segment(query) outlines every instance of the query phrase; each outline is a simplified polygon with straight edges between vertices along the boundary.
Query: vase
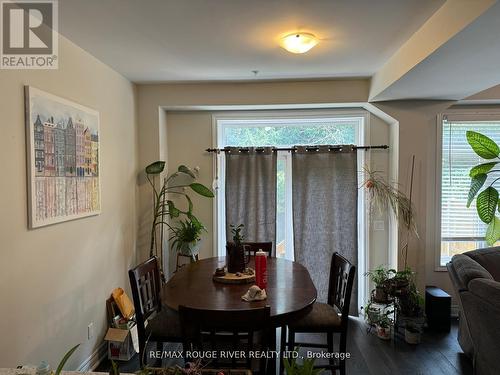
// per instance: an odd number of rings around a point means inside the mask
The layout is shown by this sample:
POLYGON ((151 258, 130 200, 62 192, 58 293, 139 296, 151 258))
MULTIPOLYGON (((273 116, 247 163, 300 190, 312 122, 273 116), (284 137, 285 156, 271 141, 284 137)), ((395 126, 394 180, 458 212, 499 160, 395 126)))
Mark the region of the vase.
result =
POLYGON ((243 272, 248 262, 248 258, 245 254, 245 245, 239 244, 232 242, 228 242, 226 245, 226 254, 227 268, 229 273, 234 273, 243 272))
POLYGON ((391 336, 391 331, 390 327, 383 327, 379 325, 376 325, 376 329, 377 335, 380 339, 385 340, 390 340, 391 336))
POLYGON ((421 340, 421 335, 420 331, 414 330, 410 330, 407 328, 405 328, 405 339, 406 343, 414 345, 419 344, 421 340))

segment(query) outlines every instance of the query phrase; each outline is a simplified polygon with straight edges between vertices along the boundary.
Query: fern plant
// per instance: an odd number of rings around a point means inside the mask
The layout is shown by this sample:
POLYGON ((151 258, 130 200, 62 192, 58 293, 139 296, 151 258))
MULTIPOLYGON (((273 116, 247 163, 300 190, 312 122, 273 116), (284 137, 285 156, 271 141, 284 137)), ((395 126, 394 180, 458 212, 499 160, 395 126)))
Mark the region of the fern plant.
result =
POLYGON ((471 183, 467 201, 468 208, 476 198, 476 207, 477 213, 481 221, 488 225, 485 235, 486 242, 491 246, 500 239, 500 219, 497 214, 497 210, 500 211, 499 192, 494 186, 500 177, 495 178, 484 188, 485 184, 489 175, 497 174, 500 170, 494 168, 500 161, 500 148, 495 141, 480 133, 473 131, 466 131, 466 137, 468 142, 474 152, 480 157, 489 161, 472 167, 469 173, 471 179, 471 183))

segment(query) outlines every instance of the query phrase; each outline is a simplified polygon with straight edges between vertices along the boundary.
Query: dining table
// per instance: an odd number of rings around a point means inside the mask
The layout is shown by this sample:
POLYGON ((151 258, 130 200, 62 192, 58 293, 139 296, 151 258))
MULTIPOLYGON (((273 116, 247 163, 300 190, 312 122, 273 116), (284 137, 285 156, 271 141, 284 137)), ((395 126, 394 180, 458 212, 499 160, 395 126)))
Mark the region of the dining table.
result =
MULTIPOLYGON (((201 309, 217 311, 244 310, 270 306, 271 329, 275 330, 279 327, 284 327, 289 322, 307 313, 311 308, 317 297, 317 292, 307 269, 299 263, 281 258, 267 257, 267 285, 266 289, 267 300, 247 302, 241 298, 253 284, 225 284, 213 280, 215 269, 224 267, 226 263, 225 257, 212 257, 188 264, 181 268, 163 287, 161 292, 162 304, 177 311, 180 305, 201 309)), ((276 333, 270 339, 270 350, 276 350, 276 333)), ((250 257, 248 267, 255 268, 254 257, 250 257)))

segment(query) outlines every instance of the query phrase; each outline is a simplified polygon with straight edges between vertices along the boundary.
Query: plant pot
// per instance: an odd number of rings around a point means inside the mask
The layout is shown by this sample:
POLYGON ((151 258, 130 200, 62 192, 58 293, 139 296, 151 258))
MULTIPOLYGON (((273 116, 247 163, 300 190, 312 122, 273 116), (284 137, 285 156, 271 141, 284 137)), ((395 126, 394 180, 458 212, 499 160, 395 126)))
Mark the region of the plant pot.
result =
POLYGON ((380 339, 385 340, 390 340, 391 338, 391 328, 389 327, 381 327, 380 325, 376 325, 376 329, 377 335, 380 339))
POLYGON ((405 328, 405 339, 406 343, 411 344, 413 345, 418 344, 421 342, 421 332, 417 330, 410 330, 407 328, 405 328))
POLYGON ((201 241, 191 241, 193 242, 183 243, 182 245, 179 249, 179 254, 183 255, 184 256, 188 256, 194 258, 195 255, 198 254, 201 246, 201 241))
POLYGON ((228 242, 226 246, 226 254, 227 268, 229 273, 233 273, 244 272, 246 264, 244 246, 240 244, 239 245, 233 242, 228 242))
POLYGON ((388 299, 388 295, 385 288, 382 286, 376 286, 375 291, 374 298, 376 302, 386 302, 388 299))

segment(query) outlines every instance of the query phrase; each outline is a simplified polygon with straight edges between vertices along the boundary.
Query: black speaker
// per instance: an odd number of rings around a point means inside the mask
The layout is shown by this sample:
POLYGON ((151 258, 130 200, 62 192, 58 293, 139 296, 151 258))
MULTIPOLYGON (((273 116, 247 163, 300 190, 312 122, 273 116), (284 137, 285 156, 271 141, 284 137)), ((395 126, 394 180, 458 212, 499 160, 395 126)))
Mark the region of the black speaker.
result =
POLYGON ((441 289, 433 286, 427 286, 425 296, 425 309, 428 327, 432 330, 448 332, 450 331, 451 321, 451 296, 441 289))

